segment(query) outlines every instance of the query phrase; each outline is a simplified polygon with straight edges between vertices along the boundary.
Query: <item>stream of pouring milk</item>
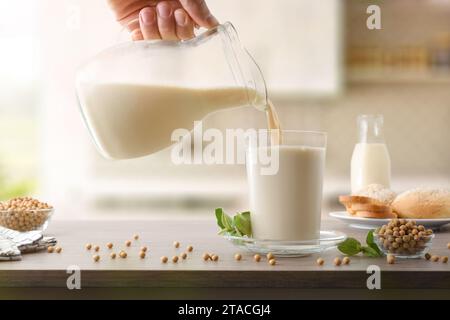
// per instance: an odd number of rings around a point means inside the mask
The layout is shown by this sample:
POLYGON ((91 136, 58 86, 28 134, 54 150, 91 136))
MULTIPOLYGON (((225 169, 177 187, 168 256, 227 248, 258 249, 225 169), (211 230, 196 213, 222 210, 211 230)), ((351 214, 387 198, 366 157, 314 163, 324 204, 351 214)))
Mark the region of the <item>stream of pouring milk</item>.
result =
POLYGON ((273 104, 269 99, 266 111, 267 122, 267 126, 270 134, 271 145, 273 146, 282 144, 282 138, 281 125, 275 108, 273 104))
MULTIPOLYGON (((104 154, 113 159, 125 159, 138 157, 150 154, 167 147, 172 144, 171 135, 174 130, 180 128, 192 128, 194 121, 202 119, 208 114, 221 109, 231 108, 248 105, 248 92, 246 88, 233 87, 213 88, 187 88, 181 87, 115 83, 103 83, 99 84, 80 84, 79 92, 83 93, 80 97, 80 102, 86 121, 97 144, 104 154)), ((269 130, 273 130, 274 134, 272 141, 278 145, 281 141, 280 130, 280 126, 275 109, 270 103, 266 111, 269 130)))

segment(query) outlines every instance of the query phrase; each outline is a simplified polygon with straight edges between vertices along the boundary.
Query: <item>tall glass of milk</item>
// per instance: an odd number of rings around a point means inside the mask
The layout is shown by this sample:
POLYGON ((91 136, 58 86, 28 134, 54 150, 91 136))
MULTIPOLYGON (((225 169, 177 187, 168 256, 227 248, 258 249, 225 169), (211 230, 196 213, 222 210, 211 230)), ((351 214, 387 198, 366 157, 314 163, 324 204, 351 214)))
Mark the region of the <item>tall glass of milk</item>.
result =
POLYGON ((125 42, 104 50, 88 61, 77 72, 76 87, 81 112, 93 139, 101 154, 108 158, 117 159, 128 159, 147 155, 172 145, 171 135, 177 129, 193 129, 194 121, 202 120, 207 114, 223 109, 244 106, 252 106, 264 112, 268 107, 265 81, 257 64, 240 43, 237 33, 231 23, 225 23, 206 31, 187 41, 142 40, 125 42))
POLYGON ((322 189, 324 173, 326 142, 327 138, 326 133, 286 130, 281 130, 282 144, 276 144, 272 145, 270 137, 249 137, 248 141, 246 163, 250 202, 252 230, 253 237, 257 239, 302 241, 318 239, 320 234, 322 195, 322 189))
POLYGON ((373 183, 380 184, 388 188, 390 187, 391 173, 391 163, 389 153, 385 143, 383 131, 383 115, 359 115, 357 118, 357 123, 359 135, 358 143, 355 145, 351 161, 351 189, 353 194, 368 185, 373 183))

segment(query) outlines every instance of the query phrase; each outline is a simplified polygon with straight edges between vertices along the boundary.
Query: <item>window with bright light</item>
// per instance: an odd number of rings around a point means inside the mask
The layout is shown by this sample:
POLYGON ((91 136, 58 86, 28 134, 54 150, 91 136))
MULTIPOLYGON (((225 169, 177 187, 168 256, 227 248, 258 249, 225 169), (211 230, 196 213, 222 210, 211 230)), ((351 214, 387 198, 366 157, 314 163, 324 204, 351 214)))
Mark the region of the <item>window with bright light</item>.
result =
POLYGON ((37 156, 36 147, 36 109, 37 101, 36 78, 36 67, 33 62, 35 50, 34 35, 34 11, 37 1, 25 0, 20 2, 12 1, 0 1, 0 128, 0 199, 24 194, 30 192, 35 184, 37 156))

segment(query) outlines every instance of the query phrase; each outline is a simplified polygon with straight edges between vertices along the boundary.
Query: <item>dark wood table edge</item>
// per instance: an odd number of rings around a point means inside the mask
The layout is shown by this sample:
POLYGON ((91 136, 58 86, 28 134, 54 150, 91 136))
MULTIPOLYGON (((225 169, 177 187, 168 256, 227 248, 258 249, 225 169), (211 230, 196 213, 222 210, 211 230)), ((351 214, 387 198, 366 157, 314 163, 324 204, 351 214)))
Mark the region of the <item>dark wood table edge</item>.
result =
MULTIPOLYGON (((110 287, 123 288, 267 288, 333 289, 367 289, 367 280, 370 275, 363 271, 335 271, 331 270, 309 271, 284 271, 280 270, 242 271, 167 270, 81 270, 81 283, 84 288, 106 288, 110 287)), ((450 271, 395 271, 383 270, 381 274, 381 285, 383 289, 450 289, 450 271)), ((48 287, 67 288, 67 280, 70 275, 64 270, 0 270, 0 288, 18 288, 22 287, 33 288, 48 287)))

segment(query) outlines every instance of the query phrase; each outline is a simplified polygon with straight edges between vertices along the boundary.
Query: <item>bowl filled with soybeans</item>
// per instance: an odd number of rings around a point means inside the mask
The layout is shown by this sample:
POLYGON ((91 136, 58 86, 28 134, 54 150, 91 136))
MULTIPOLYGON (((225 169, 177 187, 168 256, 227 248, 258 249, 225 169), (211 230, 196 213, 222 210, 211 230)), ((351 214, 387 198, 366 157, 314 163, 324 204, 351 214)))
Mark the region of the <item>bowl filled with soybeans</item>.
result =
POLYGON ((431 247, 434 234, 431 229, 427 229, 422 225, 417 225, 416 221, 403 219, 393 219, 387 224, 375 230, 374 235, 375 242, 380 249, 385 255, 389 254, 399 258, 419 258, 429 251, 431 247))
POLYGON ((0 226, 9 229, 21 232, 36 231, 44 231, 47 227, 54 210, 52 206, 46 203, 30 197, 19 197, 0 202, 0 226))

